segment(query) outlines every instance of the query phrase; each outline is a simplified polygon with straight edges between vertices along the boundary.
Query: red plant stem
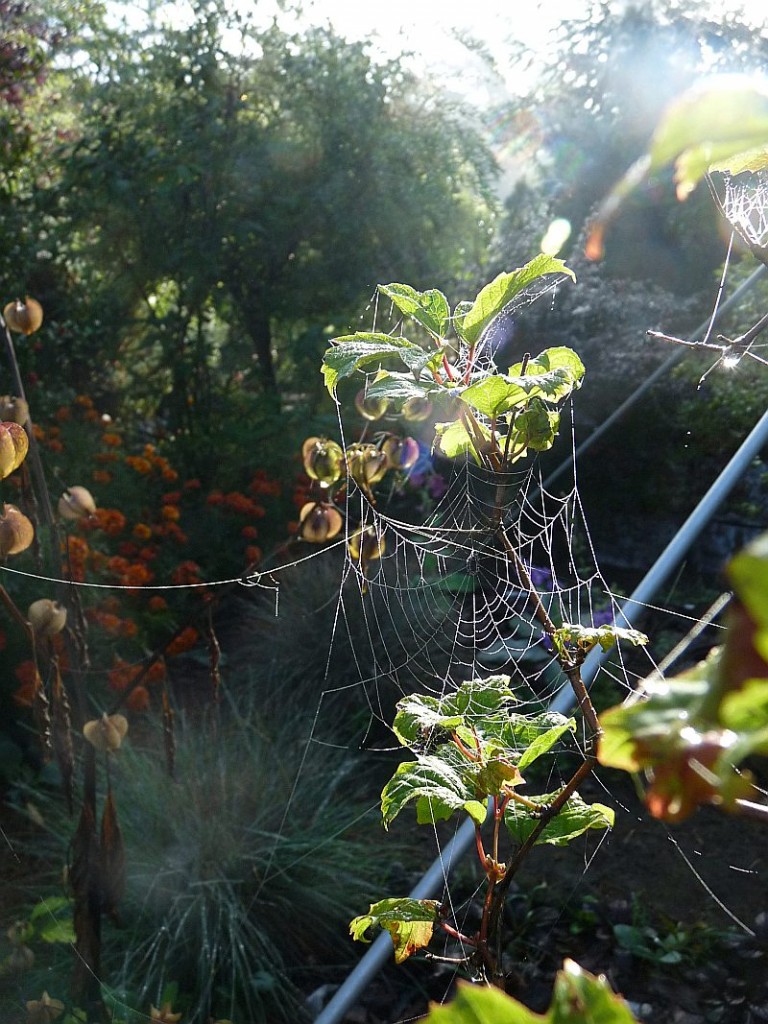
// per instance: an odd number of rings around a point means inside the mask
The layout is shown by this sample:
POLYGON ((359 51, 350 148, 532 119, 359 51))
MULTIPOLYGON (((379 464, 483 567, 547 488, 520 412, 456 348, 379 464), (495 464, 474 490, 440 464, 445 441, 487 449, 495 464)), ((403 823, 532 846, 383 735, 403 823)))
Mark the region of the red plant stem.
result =
POLYGON ((470 946, 476 948, 478 943, 476 938, 468 937, 446 922, 441 921, 440 926, 447 934, 456 939, 462 943, 470 946))
POLYGON ((483 870, 486 870, 488 859, 483 843, 481 833, 480 826, 476 824, 475 827, 475 841, 479 859, 483 870))

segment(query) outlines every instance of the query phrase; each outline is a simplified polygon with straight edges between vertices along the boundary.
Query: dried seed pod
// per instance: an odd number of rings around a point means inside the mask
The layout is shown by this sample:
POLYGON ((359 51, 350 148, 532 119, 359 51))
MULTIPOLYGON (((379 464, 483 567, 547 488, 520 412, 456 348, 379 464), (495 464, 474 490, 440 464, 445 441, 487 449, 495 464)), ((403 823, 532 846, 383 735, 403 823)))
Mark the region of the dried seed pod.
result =
POLYGON ((368 497, 372 498, 370 487, 381 480, 385 475, 389 467, 387 455, 374 445, 360 444, 354 444, 346 451, 349 472, 353 479, 368 497))
POLYGON ((12 971, 22 971, 29 970, 33 965, 35 961, 35 954, 29 947, 23 944, 15 945, 5 962, 12 971))
POLYGON ((88 721, 83 727, 83 737, 99 751, 115 751, 119 748, 128 730, 128 722, 124 716, 117 714, 108 716, 105 712, 101 718, 88 721))
POLYGON ((26 335, 30 335, 39 329, 43 321, 43 310, 41 305, 35 300, 26 295, 24 302, 18 299, 6 305, 3 311, 3 316, 8 327, 12 331, 26 335))
POLYGON ((382 445, 382 451, 386 454, 390 467, 408 471, 415 465, 419 457, 419 446, 417 441, 410 437, 401 438, 396 436, 389 436, 382 445))
POLYGON ((25 429, 19 424, 12 421, 0 423, 0 479, 5 478, 21 465, 28 451, 29 441, 25 429))
POLYGON ((306 439, 302 447, 302 455, 305 471, 310 478, 318 481, 326 486, 330 486, 338 480, 342 474, 344 461, 344 455, 340 446, 335 441, 314 437, 306 439))
POLYGON ((421 422, 428 419, 432 412, 432 403, 428 398, 412 397, 407 400, 403 405, 401 412, 403 417, 407 420, 413 422, 421 422))
POLYGON ((0 396, 0 420, 5 421, 12 421, 22 426, 26 423, 29 417, 29 408, 26 400, 20 397, 8 395, 0 396))
POLYGON ((386 399, 380 398, 371 398, 367 396, 364 389, 357 393, 355 400, 355 405, 357 410, 363 418, 369 421, 374 421, 380 419, 387 411, 389 403, 386 399))
POLYGON ((90 492, 82 486, 74 486, 67 489, 60 498, 58 504, 58 512, 63 519, 72 521, 91 517, 96 511, 96 504, 90 492))
POLYGON ((356 531, 349 539, 348 547, 351 557, 365 567, 367 563, 380 559, 383 555, 387 546, 383 534, 378 533, 375 528, 370 526, 356 531))
POLYGON ((64 1011, 65 1007, 63 1002, 57 999, 51 998, 45 990, 39 1000, 26 1001, 27 1016, 27 1020, 26 1024, 50 1024, 58 1018, 64 1011))
POLYGON ((27 617, 36 635, 48 637, 60 632, 64 628, 67 618, 67 608, 57 601, 46 599, 39 599, 31 604, 28 608, 27 617))
POLYGON ((0 516, 0 558, 4 558, 10 555, 21 553, 31 545, 34 538, 34 529, 30 520, 15 506, 11 504, 4 504, 0 516))
POLYGON ((303 539, 314 543, 321 543, 333 539, 341 530, 343 523, 342 517, 338 510, 331 504, 323 502, 309 502, 303 506, 300 512, 300 531, 303 539))

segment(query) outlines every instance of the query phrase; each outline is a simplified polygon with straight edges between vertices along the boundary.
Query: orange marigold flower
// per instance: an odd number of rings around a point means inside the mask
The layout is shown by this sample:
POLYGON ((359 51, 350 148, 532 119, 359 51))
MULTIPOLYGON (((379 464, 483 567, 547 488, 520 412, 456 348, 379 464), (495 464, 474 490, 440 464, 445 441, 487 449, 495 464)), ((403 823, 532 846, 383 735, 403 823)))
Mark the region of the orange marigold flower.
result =
POLYGON ((122 541, 118 548, 119 554, 128 559, 131 559, 137 556, 139 549, 137 544, 133 541, 122 541))
POLYGON ((96 453, 94 457, 95 461, 102 463, 108 463, 117 461, 119 459, 119 455, 114 452, 102 452, 100 453, 96 453))
POLYGON ((172 521, 177 522, 180 518, 181 514, 179 509, 176 505, 170 504, 165 504, 161 510, 161 518, 166 521, 172 521))
POLYGON ((118 434, 111 432, 105 432, 102 437, 102 440, 104 444, 110 447, 118 447, 122 445, 122 438, 118 434))
POLYGON ((167 524, 166 523, 165 534, 176 542, 182 545, 188 543, 188 537, 175 523, 171 522, 167 524))
POLYGON ((258 535, 258 530, 253 525, 247 525, 242 528, 241 532, 241 536, 246 539, 251 540, 255 539, 258 535))
POLYGON ((116 509, 102 508, 97 508, 91 517, 96 522, 96 526, 108 535, 114 537, 118 535, 125 529, 126 523, 126 518, 123 513, 116 509))
POLYGON ((135 621, 131 619, 122 619, 120 626, 120 634, 123 636, 132 638, 138 634, 138 627, 135 621))
POLYGON ((162 478, 164 481, 171 482, 178 480, 178 472, 170 468, 164 468, 162 471, 162 478))
POLYGON ((145 677, 145 680, 148 685, 152 685, 161 683, 166 679, 167 671, 165 661, 161 658, 154 662, 149 668, 145 677))
POLYGON ((137 552, 137 556, 141 561, 146 562, 152 561, 157 557, 158 551, 158 547, 147 545, 140 548, 137 552))
POLYGON ((137 685, 131 692, 126 700, 126 706, 130 711, 141 712, 146 711, 150 705, 150 694, 146 687, 142 685, 137 685))
POLYGON ((255 545, 248 545, 245 549, 245 557, 249 564, 256 563, 262 560, 263 554, 262 549, 255 545))
POLYGON ((92 408, 94 404, 92 399, 86 395, 77 395, 74 400, 74 404, 75 404, 83 408, 92 408))
POLYGON ((92 478, 94 482, 107 484, 111 482, 113 478, 111 473, 109 471, 97 469, 92 472, 92 478))
POLYGON ((107 561, 106 565, 109 571, 117 575, 121 575, 125 573, 129 567, 130 563, 126 557, 118 556, 112 556, 107 561))
POLYGON ((110 688, 118 692, 124 691, 138 672, 138 667, 116 656, 113 663, 113 667, 108 674, 108 680, 110 688))
POLYGON ((148 609, 152 612, 160 612, 166 610, 168 606, 166 600, 162 596, 156 595, 150 598, 148 602, 148 609))
POLYGON ((83 413, 83 417, 86 422, 96 422, 99 420, 99 416, 98 412, 94 409, 88 409, 83 413))
POLYGON ((142 475, 146 475, 150 473, 152 469, 152 465, 147 459, 140 456, 126 456, 125 463, 131 468, 142 475))
POLYGON ((200 479, 192 478, 194 479, 187 480, 184 484, 184 488, 188 490, 199 490, 202 485, 200 479))
POLYGON ((34 437, 37 441, 41 441, 46 437, 45 432, 42 427, 35 423, 34 422, 32 430, 34 437))
POLYGON ((176 505, 182 500, 182 493, 179 491, 174 491, 163 494, 160 501, 164 504, 176 505))
POLYGON ((149 443, 144 445, 143 452, 145 457, 149 458, 153 456, 155 451, 155 446, 149 443))
POLYGON ((62 452, 64 449, 62 442, 57 439, 53 438, 46 442, 48 449, 53 452, 58 453, 62 452))
POLYGON ((40 678, 34 660, 28 659, 19 663, 14 670, 14 674, 22 685, 28 684, 35 681, 40 678))
POLYGON ((122 620, 117 616, 112 613, 106 612, 96 612, 94 616, 95 621, 108 633, 114 635, 119 635, 122 630, 122 620))
POLYGON ((133 527, 132 534, 138 540, 148 540, 152 535, 152 531, 150 527, 144 523, 140 522, 133 527))
POLYGON ((62 422, 69 420, 71 417, 71 408, 63 406, 57 409, 54 415, 57 421, 62 422))
POLYGON ((125 585, 131 587, 138 587, 143 586, 151 582, 154 577, 152 572, 142 563, 132 563, 123 574, 121 582, 125 585))
POLYGON ((38 682, 30 680, 21 684, 12 694, 12 698, 15 704, 20 707, 32 707, 38 688, 38 682))
POLYGON ((223 493, 219 490, 213 490, 208 495, 206 501, 208 505, 215 506, 220 505, 225 501, 223 493))
POLYGON ((198 564, 191 560, 186 560, 178 565, 172 572, 171 577, 172 582, 176 585, 188 585, 202 582, 200 574, 201 570, 198 564))
POLYGON ((194 627, 188 626, 177 636, 172 640, 166 648, 166 656, 174 656, 183 653, 193 648, 197 643, 199 634, 194 627))

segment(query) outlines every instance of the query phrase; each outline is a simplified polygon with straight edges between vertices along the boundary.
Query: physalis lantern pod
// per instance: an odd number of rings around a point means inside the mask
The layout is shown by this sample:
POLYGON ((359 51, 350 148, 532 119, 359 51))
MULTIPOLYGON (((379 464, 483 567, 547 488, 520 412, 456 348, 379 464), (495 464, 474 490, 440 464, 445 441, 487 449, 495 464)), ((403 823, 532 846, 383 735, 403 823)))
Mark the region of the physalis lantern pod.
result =
POLYGON ((357 393, 355 400, 355 406, 360 415, 365 419, 369 421, 375 421, 381 418, 386 412, 389 404, 387 400, 382 398, 371 398, 367 397, 364 389, 357 393))
POLYGON ((428 398, 416 397, 412 397, 405 401, 402 407, 401 414, 407 421, 414 422, 422 422, 429 418, 432 412, 432 403, 428 398))
POLYGON ((31 604, 28 609, 27 616, 34 632, 39 637, 50 637, 63 630, 67 619, 67 608, 57 601, 49 599, 39 599, 31 604))
POLYGON ((349 539, 348 548, 353 559, 364 566, 368 563, 379 559, 383 556, 386 546, 383 534, 378 533, 374 527, 369 526, 354 533, 349 539))
POLYGON ((63 1002, 48 995, 45 990, 39 1000, 31 1000, 26 1002, 27 1018, 27 1024, 49 1024, 59 1018, 64 1011, 65 1007, 63 1002))
POLYGON ((0 558, 20 553, 27 549, 32 543, 34 536, 34 529, 30 520, 15 506, 11 504, 3 504, 0 519, 0 558))
POLYGON ((104 713, 101 718, 88 721, 83 727, 83 735, 86 740, 99 751, 116 751, 120 746, 128 730, 128 723, 126 718, 120 714, 108 715, 104 713))
POLYGON ((407 471, 415 465, 419 457, 419 446, 417 441, 410 437, 401 438, 396 436, 391 436, 383 442, 382 450, 386 455, 390 467, 407 471))
POLYGON ((8 328, 12 331, 26 335, 30 335, 39 329, 43 321, 43 313, 42 306, 35 300, 27 296, 23 302, 18 299, 6 305, 3 311, 3 316, 8 328))
POLYGON ((324 502, 309 502, 303 506, 300 512, 300 533, 304 540, 315 543, 321 543, 332 539, 337 536, 343 526, 343 520, 341 514, 332 504, 324 502))
POLYGON ((326 486, 331 486, 341 477, 344 463, 344 455, 340 446, 335 441, 312 437, 306 440, 302 447, 302 454, 304 467, 308 476, 326 486))
POLYGON ((23 427, 17 422, 8 421, 0 423, 0 480, 6 477, 20 466, 27 454, 29 445, 28 437, 23 427))
POLYGON ((0 420, 7 421, 12 421, 23 426, 29 418, 29 409, 28 404, 25 399, 15 396, 5 395, 0 397, 0 420))
POLYGON ((88 518, 96 512, 96 504, 90 492, 82 486, 74 486, 67 489, 60 498, 58 504, 58 512, 63 519, 73 521, 88 518))
POLYGON ((374 445, 366 444, 354 444, 348 448, 346 452, 349 474, 368 498, 372 500, 370 487, 383 479, 389 467, 389 461, 387 455, 374 445))

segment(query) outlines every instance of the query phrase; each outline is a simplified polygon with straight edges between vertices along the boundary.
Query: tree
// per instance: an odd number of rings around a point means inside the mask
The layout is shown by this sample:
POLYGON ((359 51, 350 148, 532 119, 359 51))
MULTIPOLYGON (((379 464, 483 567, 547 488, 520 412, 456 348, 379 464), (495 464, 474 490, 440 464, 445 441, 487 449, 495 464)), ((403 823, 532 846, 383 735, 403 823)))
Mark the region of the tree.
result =
POLYGON ((62 243, 113 341, 105 354, 153 387, 161 380, 172 427, 190 426, 188 408, 198 421, 207 395, 233 377, 248 384, 255 375, 264 393, 276 396, 281 377, 290 373, 290 343, 295 336, 350 316, 376 280, 408 275, 418 282, 438 274, 444 283, 480 263, 490 232, 492 160, 468 124, 453 130, 460 115, 408 76, 398 62, 374 64, 362 44, 347 43, 326 29, 291 36, 274 27, 258 32, 241 23, 243 50, 237 56, 223 46, 223 32, 234 23, 208 8, 188 28, 157 31, 149 39, 129 38, 101 60, 97 77, 79 80, 80 135, 62 154, 63 179, 48 195, 49 210, 65 211, 62 243))

